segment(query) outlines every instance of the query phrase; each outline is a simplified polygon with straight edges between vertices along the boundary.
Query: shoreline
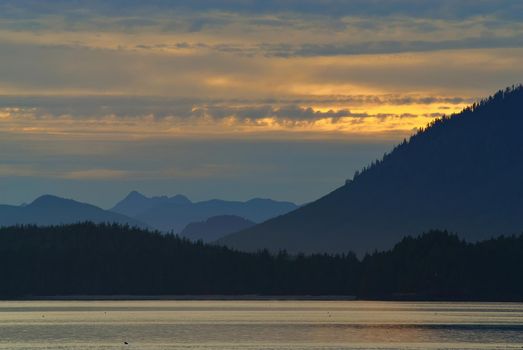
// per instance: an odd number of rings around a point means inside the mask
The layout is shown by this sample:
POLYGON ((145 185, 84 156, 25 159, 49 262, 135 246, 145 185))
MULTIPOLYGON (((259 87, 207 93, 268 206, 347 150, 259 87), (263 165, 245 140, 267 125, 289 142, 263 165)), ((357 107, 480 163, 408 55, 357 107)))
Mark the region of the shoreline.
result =
POLYGON ((354 296, 344 296, 330 295, 324 296, 276 295, 272 296, 256 295, 75 295, 65 296, 31 296, 7 298, 0 298, 0 301, 171 301, 260 301, 350 301, 359 300, 354 296))
POLYGON ((363 298, 351 295, 323 295, 319 296, 309 295, 59 295, 57 296, 34 296, 12 297, 0 297, 0 302, 15 301, 370 301, 393 302, 480 302, 503 303, 523 303, 523 298, 504 298, 494 299, 482 298, 444 297, 410 296, 406 296, 363 298))

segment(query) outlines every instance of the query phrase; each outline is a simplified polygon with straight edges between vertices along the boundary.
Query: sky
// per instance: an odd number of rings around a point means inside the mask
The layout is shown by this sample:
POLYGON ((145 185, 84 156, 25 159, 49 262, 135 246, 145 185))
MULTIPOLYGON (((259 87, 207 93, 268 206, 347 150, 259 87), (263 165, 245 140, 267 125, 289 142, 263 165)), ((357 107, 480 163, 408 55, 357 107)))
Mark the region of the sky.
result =
POLYGON ((171 195, 182 193, 195 200, 217 198, 240 200, 259 197, 307 203, 342 185, 346 179, 435 118, 454 113, 497 90, 523 81, 523 2, 516 0, 213 0, 176 1, 158 0, 0 0, 0 203, 21 204, 47 193, 88 202, 108 208, 133 189, 148 195, 171 195))

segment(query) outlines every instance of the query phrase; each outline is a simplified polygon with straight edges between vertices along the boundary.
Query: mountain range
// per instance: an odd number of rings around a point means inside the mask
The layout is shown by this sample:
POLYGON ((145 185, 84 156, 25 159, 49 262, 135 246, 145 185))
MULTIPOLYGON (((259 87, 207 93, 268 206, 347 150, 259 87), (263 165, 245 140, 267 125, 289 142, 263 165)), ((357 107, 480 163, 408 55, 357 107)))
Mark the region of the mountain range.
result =
POLYGON ((0 226, 25 225, 31 224, 43 226, 65 224, 90 221, 96 223, 117 223, 144 228, 147 226, 139 221, 121 214, 104 210, 96 206, 50 195, 43 195, 27 205, 16 206, 8 205, 0 205, 0 226))
POLYGON ((269 199, 254 198, 245 202, 215 199, 197 202, 190 201, 187 197, 180 195, 172 197, 163 196, 159 197, 147 197, 137 191, 133 191, 125 198, 114 206, 111 211, 128 216, 145 223, 151 227, 162 231, 180 233, 189 223, 203 221, 215 216, 230 215, 238 216, 255 223, 259 223, 274 217, 285 214, 297 208, 296 204, 290 202, 276 201, 269 199))
POLYGON ((387 249, 406 235, 415 235, 433 229, 445 229, 459 233, 465 240, 476 241, 498 235, 523 232, 523 88, 519 86, 506 89, 465 109, 457 114, 440 118, 398 145, 389 153, 354 175, 353 179, 327 195, 292 212, 220 239, 218 243, 242 250, 250 251, 266 248, 273 251, 285 249, 291 252, 346 252, 351 250, 361 254, 375 250, 387 249))
POLYGON ((220 200, 216 199, 202 202, 193 202, 183 195, 150 197, 145 196, 133 190, 111 210, 105 210, 93 205, 51 195, 44 195, 36 199, 30 204, 17 206, 11 205, 0 205, 0 226, 24 225, 31 224, 43 226, 76 223, 80 222, 109 223, 114 223, 158 230, 164 232, 169 232, 173 231, 194 240, 212 241, 230 233, 246 228, 275 216, 284 214, 298 207, 290 202, 280 202, 268 199, 253 199, 245 202, 220 200))

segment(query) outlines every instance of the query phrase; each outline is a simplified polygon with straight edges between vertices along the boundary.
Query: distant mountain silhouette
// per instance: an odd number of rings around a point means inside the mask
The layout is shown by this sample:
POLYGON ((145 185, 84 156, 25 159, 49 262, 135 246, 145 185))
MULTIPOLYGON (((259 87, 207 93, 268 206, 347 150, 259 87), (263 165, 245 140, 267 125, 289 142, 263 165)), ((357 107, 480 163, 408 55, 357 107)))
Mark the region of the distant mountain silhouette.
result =
POLYGON ((221 216, 214 216, 204 221, 191 223, 189 224, 181 231, 180 236, 187 238, 194 241, 202 240, 204 242, 209 242, 214 241, 228 234, 232 233, 254 226, 255 223, 241 217, 232 215, 223 215, 221 216))
POLYGON ((66 224, 89 221, 96 223, 109 223, 128 224, 132 226, 143 227, 147 226, 136 220, 120 214, 104 210, 92 205, 78 202, 70 199, 66 199, 50 195, 45 195, 38 198, 31 203, 18 206, 4 205, 0 205, 0 226, 35 224, 45 226, 49 225, 66 224))
POLYGON ((523 232, 523 88, 519 86, 503 90, 455 115, 437 120, 397 146, 390 153, 354 175, 353 180, 322 198, 288 214, 223 238, 218 243, 248 251, 266 248, 274 251, 286 248, 289 252, 345 252, 351 250, 360 254, 377 249, 387 249, 403 237, 434 229, 444 229, 460 233, 460 237, 474 241, 497 235, 523 232))
POLYGON ((169 197, 166 196, 149 198, 137 192, 133 191, 123 200, 110 210, 127 215, 147 224, 151 227, 164 231, 173 231, 177 233, 181 232, 189 223, 203 221, 214 216, 229 215, 239 216, 251 221, 258 223, 266 220, 289 212, 297 208, 296 204, 289 202, 283 202, 266 199, 255 198, 245 202, 233 201, 228 201, 216 199, 199 202, 192 202, 184 196, 180 195, 169 197))
POLYGON ((116 204, 111 210, 112 211, 123 214, 129 216, 135 216, 148 210, 154 207, 159 205, 170 204, 191 204, 191 201, 186 197, 182 195, 177 195, 172 197, 162 196, 157 196, 149 198, 140 193, 136 191, 133 191, 128 194, 126 198, 116 204))

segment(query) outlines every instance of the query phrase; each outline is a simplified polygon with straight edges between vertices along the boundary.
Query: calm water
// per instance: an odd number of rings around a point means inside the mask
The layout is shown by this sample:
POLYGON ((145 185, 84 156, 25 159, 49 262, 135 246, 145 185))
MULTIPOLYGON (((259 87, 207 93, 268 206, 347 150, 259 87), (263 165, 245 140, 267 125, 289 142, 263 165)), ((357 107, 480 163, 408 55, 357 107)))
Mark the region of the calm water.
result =
POLYGON ((0 302, 0 349, 293 349, 519 349, 523 348, 523 304, 493 303, 412 303, 344 301, 75 301, 32 301, 28 302, 0 302))

